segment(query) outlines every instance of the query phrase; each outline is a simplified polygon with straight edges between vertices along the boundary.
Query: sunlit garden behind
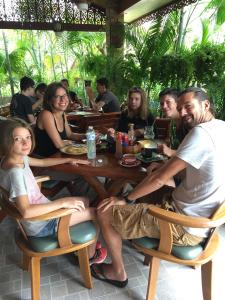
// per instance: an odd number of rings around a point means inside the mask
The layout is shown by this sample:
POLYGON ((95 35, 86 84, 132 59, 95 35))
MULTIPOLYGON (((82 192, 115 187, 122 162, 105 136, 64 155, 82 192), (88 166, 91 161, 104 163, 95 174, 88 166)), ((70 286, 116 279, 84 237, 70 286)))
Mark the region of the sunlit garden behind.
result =
POLYGON ((117 95, 122 103, 125 99, 128 89, 133 86, 142 86, 146 91, 151 102, 152 109, 157 109, 157 95, 162 88, 167 87, 183 88, 192 85, 197 85, 206 88, 214 101, 218 116, 223 118, 225 114, 225 49, 224 45, 225 31, 225 5, 223 0, 213 0, 209 1, 201 1, 170 13, 164 17, 160 17, 150 22, 139 25, 127 25, 125 29, 124 46, 122 51, 106 48, 106 38, 104 32, 88 32, 66 31, 61 32, 24 30, 0 30, 0 105, 4 105, 11 97, 15 93, 19 91, 19 79, 26 75, 34 79, 35 83, 58 81, 65 77, 69 79, 71 89, 75 90, 84 101, 86 97, 83 83, 85 79, 91 80, 94 88, 96 78, 106 76, 111 84, 111 88, 117 95))

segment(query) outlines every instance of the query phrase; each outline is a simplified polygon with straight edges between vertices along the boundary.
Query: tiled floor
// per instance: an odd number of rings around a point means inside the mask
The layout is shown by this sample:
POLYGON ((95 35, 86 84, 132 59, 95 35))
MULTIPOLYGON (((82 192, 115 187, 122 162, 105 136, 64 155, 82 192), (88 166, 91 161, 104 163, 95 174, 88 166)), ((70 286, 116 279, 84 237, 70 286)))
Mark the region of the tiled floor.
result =
MULTIPOLYGON (((65 300, 87 300, 91 299, 100 300, 112 300, 116 298, 118 300, 138 300, 145 299, 148 274, 148 267, 143 266, 143 256, 139 254, 131 247, 129 242, 125 242, 123 250, 124 259, 129 279, 129 283, 126 288, 120 289, 105 283, 93 279, 94 287, 91 291, 87 289, 83 286, 78 266, 74 264, 75 261, 73 255, 69 255, 46 259, 42 261, 41 268, 41 300, 48 300, 52 299, 65 300)), ((21 254, 13 240, 14 225, 9 219, 5 219, 0 225, 0 299, 9 299, 13 300, 20 299, 30 299, 30 285, 29 274, 21 270, 19 266, 21 254)), ((195 270, 189 267, 185 267, 165 262, 161 262, 159 278, 158 283, 156 300, 202 300, 200 273, 200 269, 195 270)), ((221 246, 215 259, 216 263, 215 282, 216 296, 215 300, 220 300, 225 299, 223 287, 225 275, 225 226, 221 228, 222 241, 221 246)))

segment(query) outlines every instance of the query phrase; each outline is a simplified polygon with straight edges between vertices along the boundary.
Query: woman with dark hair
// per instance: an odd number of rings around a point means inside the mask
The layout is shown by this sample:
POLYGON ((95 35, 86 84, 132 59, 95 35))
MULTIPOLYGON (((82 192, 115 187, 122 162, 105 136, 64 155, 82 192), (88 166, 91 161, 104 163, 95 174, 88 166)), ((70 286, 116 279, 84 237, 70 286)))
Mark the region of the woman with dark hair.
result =
POLYGON ((64 86, 61 83, 56 82, 49 84, 44 94, 43 109, 39 115, 36 122, 35 133, 36 141, 35 154, 46 157, 51 155, 57 152, 61 148, 68 144, 70 142, 67 140, 80 140, 86 136, 83 134, 73 133, 70 128, 66 119, 65 112, 69 104, 69 98, 68 93, 64 86))
MULTIPOLYGON (((34 150, 34 154, 43 157, 47 157, 57 152, 58 150, 72 142, 69 140, 80 140, 86 136, 83 134, 73 133, 68 124, 65 114, 69 101, 68 93, 61 83, 56 82, 49 84, 44 95, 43 109, 38 116, 35 129, 34 128, 36 142, 36 146, 34 150)), ((95 196, 93 189, 91 189, 85 180, 80 175, 58 172, 48 170, 45 174, 50 176, 54 180, 64 181, 70 183, 68 187, 72 195, 81 196, 86 195, 93 200, 95 196)))
MULTIPOLYGON (((128 92, 127 105, 127 109, 122 112, 119 121, 117 129, 117 131, 126 132, 128 132, 129 128, 129 124, 132 123, 134 124, 134 128, 135 136, 138 137, 143 136, 144 132, 144 127, 153 125, 154 119, 153 115, 149 112, 147 100, 145 92, 140 88, 138 87, 132 87, 128 92)), ((109 130, 109 134, 113 135, 115 133, 115 129, 111 128, 109 130)))

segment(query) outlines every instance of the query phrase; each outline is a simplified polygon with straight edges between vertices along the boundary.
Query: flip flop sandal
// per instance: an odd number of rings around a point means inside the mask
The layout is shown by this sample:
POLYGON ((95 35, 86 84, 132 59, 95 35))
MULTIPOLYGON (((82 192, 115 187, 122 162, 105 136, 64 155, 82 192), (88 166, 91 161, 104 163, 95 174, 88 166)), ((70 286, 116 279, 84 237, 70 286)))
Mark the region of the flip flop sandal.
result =
POLYGON ((103 268, 103 264, 99 264, 97 265, 95 264, 91 266, 91 273, 93 277, 97 279, 111 284, 117 287, 121 288, 125 287, 128 283, 128 277, 127 279, 123 281, 108 279, 104 274, 103 268))

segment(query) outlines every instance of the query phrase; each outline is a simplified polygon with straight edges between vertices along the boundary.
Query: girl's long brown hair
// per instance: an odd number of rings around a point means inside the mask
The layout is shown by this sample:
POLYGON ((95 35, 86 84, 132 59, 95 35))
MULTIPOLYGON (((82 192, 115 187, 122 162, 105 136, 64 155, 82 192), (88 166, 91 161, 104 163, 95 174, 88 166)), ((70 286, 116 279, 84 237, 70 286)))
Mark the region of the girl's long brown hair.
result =
POLYGON ((31 152, 32 152, 35 146, 35 142, 33 130, 29 124, 23 120, 19 118, 8 118, 7 120, 3 121, 0 125, 0 133, 1 131, 0 140, 0 156, 5 156, 11 152, 12 147, 14 143, 13 133, 14 129, 19 128, 26 128, 29 132, 31 135, 32 143, 31 152))
POLYGON ((128 92, 127 104, 128 108, 128 117, 132 118, 133 117, 138 115, 141 119, 146 120, 148 117, 148 105, 146 95, 142 88, 136 87, 132 87, 128 92), (141 98, 141 105, 139 109, 138 108, 138 113, 134 113, 131 108, 129 102, 130 97, 132 93, 136 93, 140 94, 141 98))

